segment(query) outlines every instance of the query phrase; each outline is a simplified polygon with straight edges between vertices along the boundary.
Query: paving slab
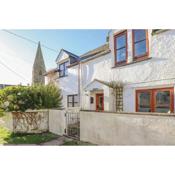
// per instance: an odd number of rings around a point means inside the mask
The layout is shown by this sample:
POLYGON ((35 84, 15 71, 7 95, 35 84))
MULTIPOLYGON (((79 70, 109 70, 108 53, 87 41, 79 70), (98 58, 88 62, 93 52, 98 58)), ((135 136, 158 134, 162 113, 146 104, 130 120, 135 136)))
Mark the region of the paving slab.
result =
POLYGON ((51 141, 46 142, 39 145, 48 146, 57 146, 62 145, 65 141, 69 141, 73 140, 64 136, 62 136, 58 137, 58 138, 51 141))

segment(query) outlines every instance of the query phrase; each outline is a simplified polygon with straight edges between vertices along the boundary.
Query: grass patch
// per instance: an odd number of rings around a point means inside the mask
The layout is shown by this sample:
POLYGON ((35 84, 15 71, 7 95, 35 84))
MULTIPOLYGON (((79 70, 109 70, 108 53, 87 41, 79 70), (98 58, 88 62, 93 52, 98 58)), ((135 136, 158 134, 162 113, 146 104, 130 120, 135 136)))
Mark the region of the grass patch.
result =
POLYGON ((54 134, 47 132, 48 133, 34 134, 16 134, 11 132, 7 129, 3 127, 0 127, 0 144, 38 144, 52 140, 57 138, 58 136, 54 134))
POLYGON ((92 145, 90 146, 94 145, 88 142, 86 142, 75 140, 71 140, 73 141, 65 141, 63 144, 63 146, 89 146, 92 145))

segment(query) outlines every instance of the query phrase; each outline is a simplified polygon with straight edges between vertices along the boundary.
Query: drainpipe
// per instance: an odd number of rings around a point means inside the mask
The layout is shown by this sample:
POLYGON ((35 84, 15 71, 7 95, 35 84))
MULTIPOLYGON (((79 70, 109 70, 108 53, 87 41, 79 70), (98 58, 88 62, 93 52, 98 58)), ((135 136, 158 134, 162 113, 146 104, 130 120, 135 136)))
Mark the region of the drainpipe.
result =
POLYGON ((80 64, 81 64, 79 60, 78 67, 78 91, 79 105, 81 109, 80 103, 81 104, 80 91, 81 87, 80 89, 80 81, 81 77, 80 72, 81 67, 80 64))

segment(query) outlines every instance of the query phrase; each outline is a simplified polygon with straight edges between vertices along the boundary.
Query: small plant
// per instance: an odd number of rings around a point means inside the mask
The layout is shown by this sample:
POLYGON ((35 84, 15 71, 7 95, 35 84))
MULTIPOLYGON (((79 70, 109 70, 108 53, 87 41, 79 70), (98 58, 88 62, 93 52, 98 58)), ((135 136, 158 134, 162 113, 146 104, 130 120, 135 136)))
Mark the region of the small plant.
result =
POLYGON ((43 109, 56 108, 60 108, 61 106, 61 102, 62 98, 60 89, 56 86, 52 84, 47 84, 49 85, 38 85, 23 87, 25 86, 19 86, 7 87, 1 90, 0 91, 0 110, 7 111, 25 111, 28 109, 43 109))

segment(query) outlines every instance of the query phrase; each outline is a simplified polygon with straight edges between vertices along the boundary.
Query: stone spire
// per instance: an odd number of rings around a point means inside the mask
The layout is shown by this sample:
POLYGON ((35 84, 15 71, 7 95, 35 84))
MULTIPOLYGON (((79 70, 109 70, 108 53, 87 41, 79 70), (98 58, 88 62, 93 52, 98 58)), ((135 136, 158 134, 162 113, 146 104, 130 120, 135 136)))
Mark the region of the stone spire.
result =
POLYGON ((33 66, 32 75, 32 84, 45 84, 45 78, 44 74, 46 73, 46 70, 44 61, 41 48, 40 43, 39 41, 38 46, 34 62, 33 66))

